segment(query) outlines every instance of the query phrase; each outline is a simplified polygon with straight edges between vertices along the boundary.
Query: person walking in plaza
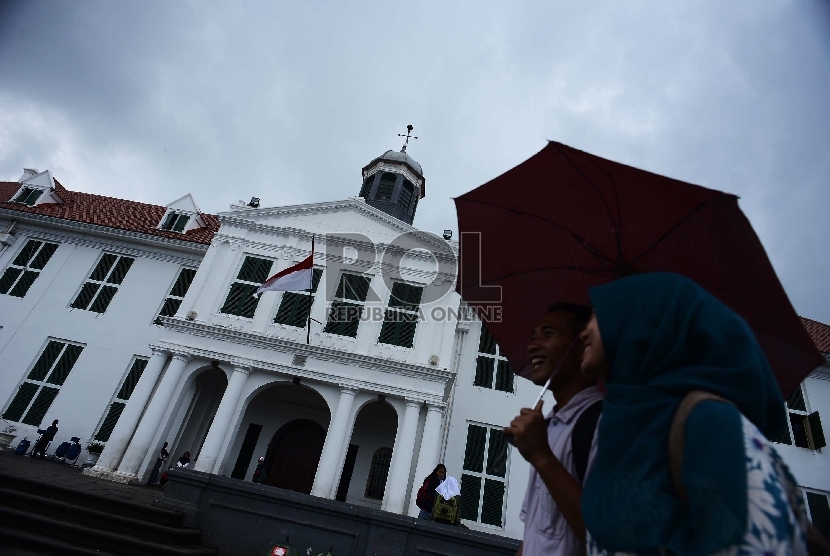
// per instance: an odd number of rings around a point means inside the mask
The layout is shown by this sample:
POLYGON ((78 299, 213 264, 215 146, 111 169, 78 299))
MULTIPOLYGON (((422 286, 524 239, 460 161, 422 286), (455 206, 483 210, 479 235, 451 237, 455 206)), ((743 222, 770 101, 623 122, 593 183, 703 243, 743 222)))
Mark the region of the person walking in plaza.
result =
POLYGON ((32 452, 31 457, 36 457, 39 452, 40 455, 40 459, 44 459, 47 448, 49 444, 54 438, 58 431, 57 425, 59 421, 57 419, 53 421, 51 426, 47 428, 38 441, 32 452))
POLYGON ((420 510, 418 518, 422 519, 431 519, 433 507, 436 496, 436 488, 446 479, 446 467, 439 463, 430 475, 425 478, 423 483, 416 496, 416 505, 420 510))
POLYGON ((520 516, 525 525, 523 541, 517 556, 576 555, 585 554, 585 529, 581 510, 582 482, 590 462, 591 447, 601 410, 603 394, 594 380, 580 373, 581 342, 578 336, 592 313, 585 305, 557 304, 550 308, 533 330, 527 352, 532 368, 532 381, 542 387, 552 375, 549 387, 557 403, 546 418, 541 411, 543 402, 533 409, 525 408, 503 432, 511 436, 521 455, 531 464, 532 468, 520 516))
POLYGON ((161 466, 165 463, 169 456, 169 454, 167 450, 168 442, 165 442, 159 454, 156 462, 148 482, 148 484, 157 484, 159 480, 161 466))
POLYGON ((586 480, 582 501, 589 555, 667 553, 683 555, 742 554, 807 555, 805 532, 809 527, 802 497, 792 475, 769 439, 786 429, 784 402, 771 369, 753 331, 743 319, 690 279, 671 273, 645 273, 624 278, 589 290, 595 313, 583 334, 582 373, 595 379, 606 378, 607 395, 598 434, 595 460, 586 480))

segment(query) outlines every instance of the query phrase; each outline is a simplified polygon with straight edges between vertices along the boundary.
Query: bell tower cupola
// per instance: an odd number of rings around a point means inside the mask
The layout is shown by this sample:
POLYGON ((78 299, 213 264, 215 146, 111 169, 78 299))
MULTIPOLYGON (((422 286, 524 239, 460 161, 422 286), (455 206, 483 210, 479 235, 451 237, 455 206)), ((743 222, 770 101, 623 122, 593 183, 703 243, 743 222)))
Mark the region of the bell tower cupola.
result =
POLYGON ((409 140, 418 138, 411 135, 414 126, 408 125, 406 135, 398 134, 406 139, 400 151, 390 150, 373 160, 361 170, 363 181, 359 196, 365 199, 366 203, 394 217, 411 225, 413 221, 418 202, 425 196, 425 180, 421 166, 406 152, 409 140))

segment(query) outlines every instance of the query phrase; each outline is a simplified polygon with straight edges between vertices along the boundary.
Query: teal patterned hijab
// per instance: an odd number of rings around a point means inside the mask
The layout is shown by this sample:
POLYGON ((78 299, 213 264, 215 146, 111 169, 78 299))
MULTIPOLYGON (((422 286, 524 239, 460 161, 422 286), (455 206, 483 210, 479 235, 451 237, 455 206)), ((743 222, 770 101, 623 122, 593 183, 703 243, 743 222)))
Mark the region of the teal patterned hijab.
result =
POLYGON ((586 527, 597 544, 608 551, 629 551, 648 555, 661 546, 681 555, 706 555, 741 541, 747 528, 747 485, 741 413, 770 439, 786 426, 782 396, 768 364, 748 323, 691 280, 671 273, 647 273, 624 278, 590 290, 610 371, 598 437, 598 451, 584 489, 582 504, 586 527), (668 464, 668 434, 676 408, 684 396, 692 390, 705 390, 730 400, 736 407, 716 402, 702 402, 687 420, 685 450, 681 476, 690 497, 686 506, 675 495, 668 464))

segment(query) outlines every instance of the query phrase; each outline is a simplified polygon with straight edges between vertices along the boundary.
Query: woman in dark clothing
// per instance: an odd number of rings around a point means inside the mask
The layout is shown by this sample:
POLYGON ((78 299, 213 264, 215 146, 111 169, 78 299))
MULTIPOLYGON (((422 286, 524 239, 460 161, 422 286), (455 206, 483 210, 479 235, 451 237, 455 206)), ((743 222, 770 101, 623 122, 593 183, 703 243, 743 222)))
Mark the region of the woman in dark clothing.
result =
POLYGON ((169 443, 165 442, 160 452, 155 465, 151 474, 148 484, 154 484, 158 483, 161 466, 165 463, 169 455, 168 451, 166 449, 169 443))
POLYGON ((430 519, 436 495, 436 489, 446 477, 446 467, 442 464, 438 464, 432 473, 426 477, 423 484, 418 493, 416 500, 416 504, 420 510, 419 518, 426 519, 430 519))

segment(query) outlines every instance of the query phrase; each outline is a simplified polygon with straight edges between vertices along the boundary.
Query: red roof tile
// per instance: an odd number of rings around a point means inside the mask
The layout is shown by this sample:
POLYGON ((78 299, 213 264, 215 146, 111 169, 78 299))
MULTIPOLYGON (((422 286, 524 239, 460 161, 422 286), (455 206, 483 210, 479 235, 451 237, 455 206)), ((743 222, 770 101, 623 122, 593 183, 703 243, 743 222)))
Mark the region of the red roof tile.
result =
POLYGON ((802 323, 819 351, 830 355, 830 325, 826 324, 803 317, 800 316, 802 323))
POLYGON ((63 200, 63 204, 47 203, 32 207, 8 202, 20 187, 18 182, 0 182, 0 207, 28 213, 32 213, 67 220, 81 222, 202 244, 209 244, 221 225, 216 216, 209 214, 200 214, 207 227, 191 230, 183 234, 175 232, 159 230, 157 227, 166 211, 166 207, 67 190, 55 179, 55 193, 63 200))

